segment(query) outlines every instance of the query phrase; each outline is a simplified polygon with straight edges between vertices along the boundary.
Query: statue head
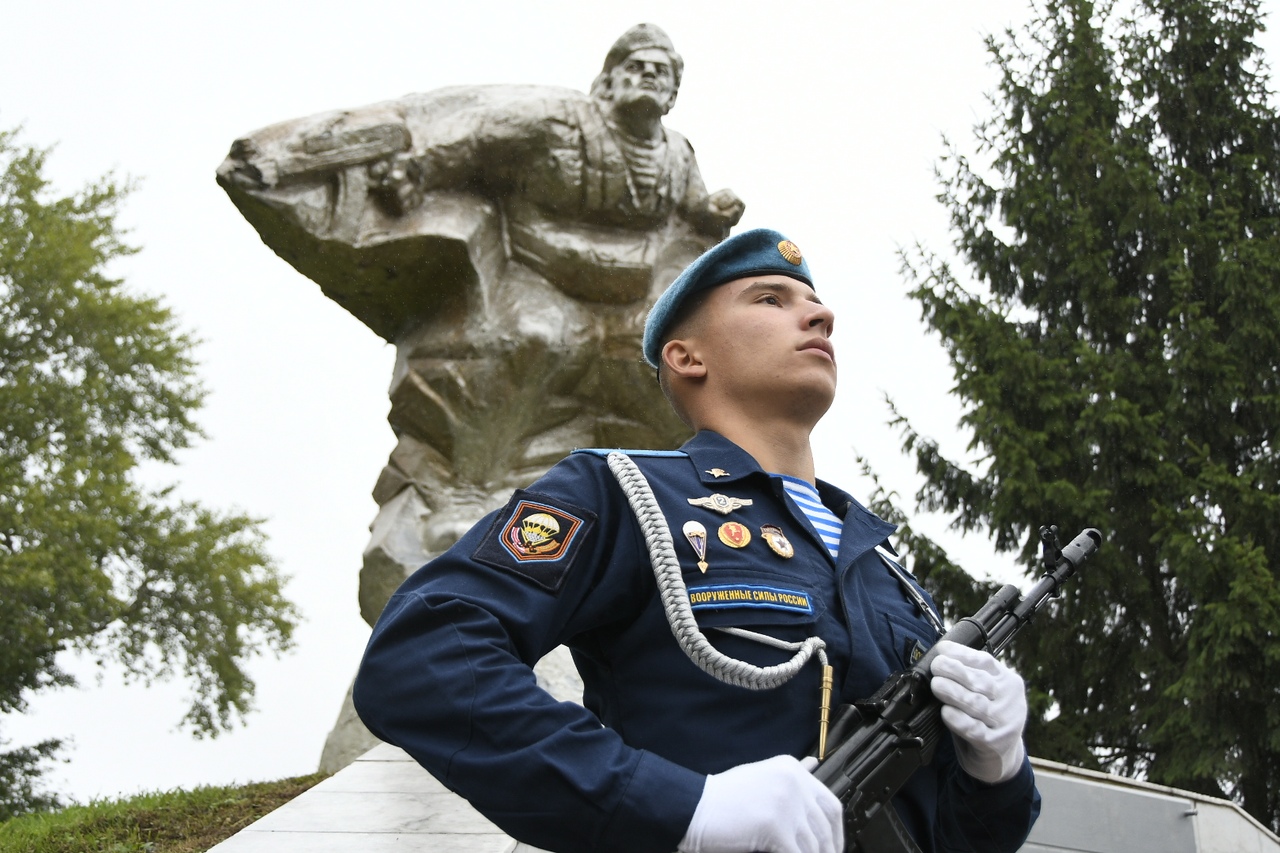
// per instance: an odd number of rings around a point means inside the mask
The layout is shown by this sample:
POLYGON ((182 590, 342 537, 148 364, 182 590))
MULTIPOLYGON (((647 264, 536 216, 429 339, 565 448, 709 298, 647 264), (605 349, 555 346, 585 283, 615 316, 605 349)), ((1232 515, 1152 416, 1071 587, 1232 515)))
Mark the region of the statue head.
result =
POLYGON ((602 69, 593 82, 590 92, 592 98, 612 102, 619 98, 653 101, 665 115, 674 104, 683 72, 683 61, 665 32, 655 25, 644 23, 630 28, 616 41, 607 54, 602 69), (647 77, 651 82, 643 82, 647 77))

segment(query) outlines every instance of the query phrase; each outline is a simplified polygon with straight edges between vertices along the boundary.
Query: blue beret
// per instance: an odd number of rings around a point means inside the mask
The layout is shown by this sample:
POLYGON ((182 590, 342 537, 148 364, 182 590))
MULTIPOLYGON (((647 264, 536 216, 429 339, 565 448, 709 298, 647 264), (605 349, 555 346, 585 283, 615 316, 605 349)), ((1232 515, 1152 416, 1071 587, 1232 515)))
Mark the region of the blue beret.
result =
POLYGON ((685 269, 655 302, 646 319, 642 349, 645 360, 653 367, 658 367, 664 335, 689 297, 716 286, 745 277, 772 274, 788 276, 813 287, 810 270, 798 247, 779 232, 768 229, 753 229, 730 237, 704 253, 685 269))

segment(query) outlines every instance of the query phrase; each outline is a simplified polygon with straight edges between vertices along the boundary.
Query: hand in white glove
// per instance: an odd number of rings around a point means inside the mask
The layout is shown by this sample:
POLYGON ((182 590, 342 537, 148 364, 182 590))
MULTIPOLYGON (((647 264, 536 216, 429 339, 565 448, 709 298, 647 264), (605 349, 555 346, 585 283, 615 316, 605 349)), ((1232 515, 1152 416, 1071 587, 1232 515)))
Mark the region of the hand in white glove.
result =
POLYGON ((944 723, 954 735, 958 760, 962 768, 976 779, 991 784, 1007 781, 1017 774, 1025 756, 1022 735, 1027 715, 1024 681, 1011 669, 987 652, 948 641, 940 641, 937 645, 938 653, 931 665, 933 694, 943 703, 941 714, 944 723))
POLYGON ((810 757, 800 761, 788 755, 780 755, 769 759, 732 768, 722 773, 709 775, 689 827, 678 849, 684 853, 841 853, 843 846, 842 808, 838 799, 810 774, 818 761, 810 757))

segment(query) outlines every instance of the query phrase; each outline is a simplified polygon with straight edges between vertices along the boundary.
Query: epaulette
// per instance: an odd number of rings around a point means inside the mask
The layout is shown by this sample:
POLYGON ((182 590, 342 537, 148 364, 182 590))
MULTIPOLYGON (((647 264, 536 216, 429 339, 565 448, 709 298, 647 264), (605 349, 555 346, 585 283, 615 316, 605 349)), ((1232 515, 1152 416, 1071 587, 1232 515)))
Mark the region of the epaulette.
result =
POLYGON ((673 458, 688 457, 686 452, 678 450, 658 450, 611 448, 575 448, 572 453, 587 453, 606 458, 610 453, 619 452, 631 457, 648 457, 655 458, 662 457, 673 458))

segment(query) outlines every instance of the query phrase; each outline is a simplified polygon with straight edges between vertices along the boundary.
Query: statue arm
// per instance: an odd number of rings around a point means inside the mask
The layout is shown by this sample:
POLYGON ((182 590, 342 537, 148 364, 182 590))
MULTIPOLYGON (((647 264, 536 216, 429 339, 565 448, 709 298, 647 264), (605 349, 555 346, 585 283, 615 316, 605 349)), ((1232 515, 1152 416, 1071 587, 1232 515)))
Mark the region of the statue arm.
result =
POLYGON ((370 164, 371 190, 393 213, 403 214, 419 206, 425 193, 442 189, 469 189, 493 196, 504 192, 519 179, 523 166, 531 162, 531 156, 546 147, 545 136, 558 110, 554 98, 532 97, 523 92, 505 95, 503 86, 490 91, 476 90, 491 97, 468 107, 439 115, 415 127, 413 146, 370 164))
POLYGON ((271 125, 236 141, 218 172, 219 181, 231 192, 270 190, 287 185, 310 184, 359 169, 363 175, 359 184, 396 215, 418 207, 425 193, 440 189, 473 190, 492 197, 519 182, 527 166, 546 154, 552 136, 579 136, 574 105, 587 97, 568 90, 521 86, 477 86, 450 88, 352 110, 334 111, 271 125))
POLYGON ((739 222, 745 210, 745 204, 732 190, 725 188, 709 194, 703 181, 691 146, 684 142, 688 148, 689 168, 685 194, 680 207, 681 215, 692 224, 696 231, 719 240, 727 236, 731 228, 739 222))
POLYGON ((227 188, 253 191, 274 189, 279 186, 301 183, 393 156, 410 148, 411 135, 400 112, 384 104, 358 110, 330 112, 279 123, 254 132, 233 142, 228 156, 218 171, 218 180, 227 188))
POLYGON ((392 214, 403 215, 417 208, 427 192, 439 189, 467 188, 482 183, 485 172, 482 166, 482 154, 486 142, 479 133, 466 132, 456 122, 449 129, 453 138, 433 139, 427 144, 415 145, 413 150, 395 153, 369 164, 370 191, 392 214))

